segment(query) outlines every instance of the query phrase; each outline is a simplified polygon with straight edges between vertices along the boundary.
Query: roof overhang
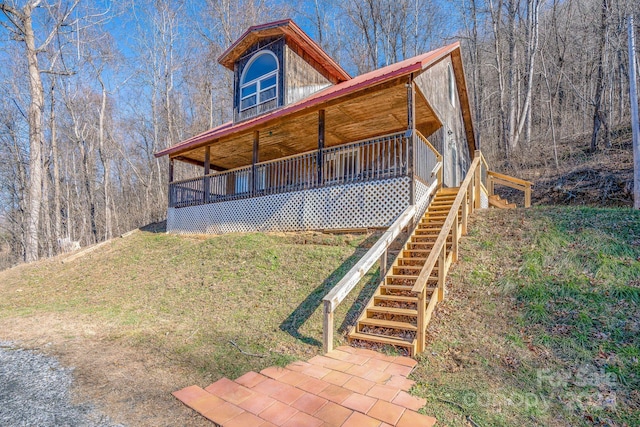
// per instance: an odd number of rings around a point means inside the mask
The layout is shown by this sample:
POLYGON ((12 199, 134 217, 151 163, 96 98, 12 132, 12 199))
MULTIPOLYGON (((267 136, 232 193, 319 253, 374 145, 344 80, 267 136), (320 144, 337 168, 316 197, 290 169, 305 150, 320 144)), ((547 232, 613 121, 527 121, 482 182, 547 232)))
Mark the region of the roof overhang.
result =
POLYGON ((324 51, 323 49, 290 19, 283 20, 251 27, 218 58, 218 62, 227 68, 233 71, 235 62, 253 45, 262 39, 271 37, 284 36, 288 44, 296 48, 301 56, 305 55, 312 59, 322 70, 326 76, 330 80, 334 83, 345 81, 351 78, 347 72, 328 55, 324 51))
MULTIPOLYGON (((253 132, 260 131, 260 162, 314 149, 317 142, 317 111, 324 108, 327 113, 327 146, 348 142, 397 131, 407 124, 402 120, 406 118, 406 85, 411 74, 416 75, 451 55, 469 151, 472 158, 476 148, 474 132, 459 43, 455 43, 441 48, 356 77, 337 85, 331 86, 296 103, 241 123, 227 123, 202 133, 157 153, 156 157, 167 155, 174 159, 201 162, 204 157, 204 146, 212 146, 212 160, 222 168, 227 169, 250 164, 253 132), (299 141, 294 148, 292 141, 299 141)), ((425 134, 442 124, 424 96, 417 98, 417 114, 416 121, 420 131, 425 134)))

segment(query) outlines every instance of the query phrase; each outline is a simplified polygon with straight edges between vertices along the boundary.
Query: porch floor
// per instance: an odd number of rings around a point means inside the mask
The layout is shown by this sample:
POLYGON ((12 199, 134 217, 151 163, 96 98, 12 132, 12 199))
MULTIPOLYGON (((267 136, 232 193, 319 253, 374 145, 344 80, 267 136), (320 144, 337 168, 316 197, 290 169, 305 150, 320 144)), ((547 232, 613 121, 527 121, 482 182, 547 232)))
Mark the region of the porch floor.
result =
POLYGON ((299 427, 360 426, 365 427, 400 426, 433 426, 437 419, 417 413, 426 400, 412 396, 408 392, 415 382, 406 378, 418 362, 410 358, 401 356, 389 356, 370 350, 341 346, 323 356, 315 356, 307 362, 300 361, 289 364, 285 368, 269 367, 259 373, 249 372, 233 381, 223 378, 203 389, 194 385, 172 393, 175 397, 216 424, 223 427, 242 426, 292 426, 299 427))

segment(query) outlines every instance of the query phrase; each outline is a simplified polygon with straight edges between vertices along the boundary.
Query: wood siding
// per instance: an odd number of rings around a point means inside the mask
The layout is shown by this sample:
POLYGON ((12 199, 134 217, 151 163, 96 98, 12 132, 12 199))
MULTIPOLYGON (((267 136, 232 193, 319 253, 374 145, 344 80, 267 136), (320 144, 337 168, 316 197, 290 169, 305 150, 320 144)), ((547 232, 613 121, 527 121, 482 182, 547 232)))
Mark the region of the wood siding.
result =
POLYGON ((318 91, 331 85, 331 82, 287 45, 286 44, 284 49, 285 65, 285 105, 289 105, 307 97, 318 91))
POLYGON ((425 135, 435 147, 443 155, 444 185, 451 187, 458 186, 465 176, 471 162, 457 88, 455 78, 449 80, 448 67, 453 72, 451 57, 447 57, 419 75, 415 79, 416 84, 441 120, 443 126, 431 135, 425 135), (450 101, 449 84, 453 84, 453 102, 450 101))

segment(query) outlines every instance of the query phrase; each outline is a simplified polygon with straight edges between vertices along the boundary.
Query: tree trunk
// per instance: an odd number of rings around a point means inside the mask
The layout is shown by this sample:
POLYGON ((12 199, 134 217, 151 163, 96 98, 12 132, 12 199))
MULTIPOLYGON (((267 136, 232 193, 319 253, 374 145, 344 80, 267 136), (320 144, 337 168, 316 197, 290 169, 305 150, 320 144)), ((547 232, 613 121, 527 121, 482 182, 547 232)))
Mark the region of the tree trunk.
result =
POLYGON ((590 150, 595 153, 598 149, 598 138, 600 129, 604 124, 605 130, 605 141, 608 145, 608 128, 605 115, 602 109, 602 97, 604 90, 604 66, 606 51, 607 28, 608 0, 603 0, 602 4, 600 33, 599 44, 599 50, 598 69, 596 83, 596 90, 594 102, 593 127, 590 150))
POLYGON ((44 140, 43 123, 44 91, 38 64, 37 52, 35 44, 35 36, 32 25, 31 12, 31 5, 25 7, 22 23, 24 30, 24 38, 28 67, 30 98, 30 103, 28 116, 29 126, 30 168, 28 196, 29 209, 27 223, 25 261, 29 262, 37 260, 39 256, 39 227, 40 209, 42 197, 42 148, 44 140))
POLYGON ((61 191, 60 184, 60 168, 59 164, 60 160, 60 155, 58 147, 57 134, 57 130, 55 114, 55 80, 54 78, 51 88, 51 110, 50 119, 51 141, 51 150, 53 182, 54 200, 54 234, 57 243, 62 237, 61 191))

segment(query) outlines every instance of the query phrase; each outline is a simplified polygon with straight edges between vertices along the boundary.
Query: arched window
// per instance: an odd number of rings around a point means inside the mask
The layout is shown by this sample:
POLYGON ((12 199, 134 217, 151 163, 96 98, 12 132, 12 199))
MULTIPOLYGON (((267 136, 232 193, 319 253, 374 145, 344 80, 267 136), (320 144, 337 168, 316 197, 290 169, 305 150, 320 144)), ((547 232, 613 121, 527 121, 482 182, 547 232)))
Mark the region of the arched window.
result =
POLYGON ((276 98, 277 94, 278 68, 278 61, 275 55, 269 51, 263 51, 256 54, 248 63, 244 68, 240 82, 240 109, 241 111, 255 106, 276 98))

